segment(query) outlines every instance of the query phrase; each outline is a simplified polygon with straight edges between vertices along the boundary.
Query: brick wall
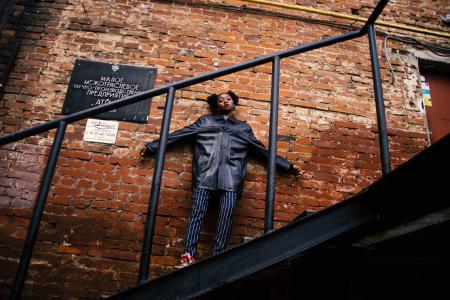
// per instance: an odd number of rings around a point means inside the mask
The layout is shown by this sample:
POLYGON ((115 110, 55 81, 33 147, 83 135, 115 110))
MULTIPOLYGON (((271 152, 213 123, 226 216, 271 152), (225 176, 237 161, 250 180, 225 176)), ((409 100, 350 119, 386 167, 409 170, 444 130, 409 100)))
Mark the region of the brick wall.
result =
MULTIPOLYGON (((77 58, 157 67, 158 71, 156 87, 304 43, 343 33, 345 29, 325 23, 313 23, 311 19, 327 21, 327 18, 288 12, 255 5, 221 1, 96 1, 61 0, 57 1, 18 1, 0 41, 1 66, 5 65, 11 54, 11 44, 19 40, 21 47, 0 100, 0 127, 3 135, 59 117, 74 62, 77 58)), ((136 281, 154 161, 139 162, 138 153, 143 144, 158 137, 164 105, 164 97, 154 97, 148 124, 120 123, 117 141, 114 145, 82 142, 86 120, 68 126, 46 207, 23 295, 32 298, 98 298, 133 286, 136 281)), ((278 152, 304 171, 300 178, 281 173, 277 175, 275 227, 281 227, 306 209, 319 210, 344 200, 368 185, 381 176, 370 60, 367 37, 357 39, 283 60, 280 86, 279 133, 278 152)), ((0 294, 5 297, 9 293, 45 162, 55 133, 51 131, 2 147, 0 153, 0 294)), ((187 145, 176 145, 167 152, 155 231, 151 275, 157 276, 171 271, 182 250, 185 228, 191 203, 191 148, 187 145)), ((186 126, 209 111, 205 100, 209 93, 233 89, 241 98, 236 117, 249 121, 257 137, 267 146, 271 66, 266 65, 177 91, 171 125, 171 131, 186 126)), ((393 83, 383 57, 381 65, 392 160, 395 168, 427 146, 424 118, 417 104, 420 95, 414 66, 399 59, 392 60, 397 81, 393 83)), ((266 174, 265 163, 251 158, 243 195, 236 210, 230 245, 240 244, 244 237, 256 237, 263 233, 266 174)), ((410 1, 395 1, 386 11, 386 19, 439 30, 437 8, 448 9, 447 1, 422 1, 420 11, 406 5, 410 1)), ((330 9, 327 1, 316 1, 316 7, 367 16, 374 5, 373 1, 334 1, 330 9)), ((208 256, 212 248, 217 208, 213 205, 204 227, 199 247, 199 258, 208 256)), ((394 51, 406 51, 409 46, 392 40, 388 46, 394 51)), ((417 34, 420 39, 443 45, 449 41, 417 34)), ((349 26, 348 22, 334 20, 335 25, 349 26)), ((378 42, 380 54, 383 40, 380 36, 378 42)))

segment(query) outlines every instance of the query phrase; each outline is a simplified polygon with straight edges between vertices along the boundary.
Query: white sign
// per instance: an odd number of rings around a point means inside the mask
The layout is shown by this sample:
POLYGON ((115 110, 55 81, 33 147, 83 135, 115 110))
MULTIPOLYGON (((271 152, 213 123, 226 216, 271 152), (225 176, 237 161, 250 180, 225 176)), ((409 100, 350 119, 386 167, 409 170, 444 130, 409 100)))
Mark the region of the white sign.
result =
POLYGON ((85 141, 111 144, 115 143, 119 125, 119 121, 110 121, 94 119, 88 119, 87 122, 83 140, 85 141))

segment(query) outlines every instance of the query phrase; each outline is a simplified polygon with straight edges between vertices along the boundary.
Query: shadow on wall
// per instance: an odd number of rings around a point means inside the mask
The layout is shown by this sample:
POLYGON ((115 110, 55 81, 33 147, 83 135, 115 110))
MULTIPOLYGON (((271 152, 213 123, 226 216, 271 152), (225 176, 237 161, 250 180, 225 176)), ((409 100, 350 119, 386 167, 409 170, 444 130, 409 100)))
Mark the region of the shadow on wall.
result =
MULTIPOLYGON (((53 42, 45 34, 51 34, 59 17, 58 13, 63 9, 64 4, 27 0, 15 1, 13 10, 1 36, 0 43, 0 83, 6 83, 0 94, 0 131, 4 134, 15 132, 23 128, 30 127, 33 122, 52 119, 48 113, 49 107, 37 104, 36 97, 42 96, 44 84, 50 85, 54 83, 42 80, 43 73, 48 61, 53 61, 50 52, 53 42)), ((46 138, 54 133, 46 134, 40 136, 32 137, 20 142, 7 145, 0 149, 0 298, 7 298, 15 276, 18 260, 22 247, 35 199, 51 141, 46 138)), ((28 278, 30 282, 25 287, 24 297, 41 295, 41 291, 49 287, 57 293, 60 288, 56 283, 46 279, 46 268, 55 267, 55 261, 46 260, 44 255, 34 255, 28 278)), ((39 242, 36 247, 36 253, 42 253, 43 249, 47 249, 51 247, 48 242, 39 242)), ((59 261, 64 266, 63 259, 59 261)), ((41 234, 38 239, 43 239, 41 234)))
MULTIPOLYGON (((369 127, 348 122, 335 121, 326 129, 321 130, 316 138, 290 137, 289 143, 287 156, 302 170, 302 175, 298 178, 280 173, 277 174, 277 181, 275 207, 275 229, 284 226, 306 210, 317 211, 344 200, 365 188, 378 179, 381 175, 381 166, 377 130, 376 126, 369 127)), ((264 224, 265 191, 266 187, 266 171, 259 161, 257 165, 251 164, 245 187, 243 199, 236 209, 235 222, 231 244, 240 244, 245 236, 254 237, 261 235, 264 224)), ((426 147, 426 134, 389 129, 391 163, 394 168, 403 163, 426 147)), ((279 145, 283 142, 283 138, 279 138, 279 145)))

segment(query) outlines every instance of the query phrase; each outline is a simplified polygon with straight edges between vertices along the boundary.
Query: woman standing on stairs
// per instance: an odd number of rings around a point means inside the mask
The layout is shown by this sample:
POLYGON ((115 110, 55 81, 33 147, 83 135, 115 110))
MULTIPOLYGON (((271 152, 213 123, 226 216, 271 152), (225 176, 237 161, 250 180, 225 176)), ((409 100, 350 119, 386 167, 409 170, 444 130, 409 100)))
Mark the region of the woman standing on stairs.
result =
MULTIPOLYGON (((231 231, 233 211, 237 201, 242 193, 247 166, 247 156, 248 152, 267 160, 268 153, 263 144, 255 137, 251 128, 245 121, 237 120, 233 115, 239 99, 235 93, 229 91, 225 93, 210 95, 207 99, 213 114, 203 115, 194 123, 168 135, 167 145, 183 140, 190 140, 194 143, 193 160, 193 204, 190 217, 188 222, 185 246, 185 251, 180 260, 180 268, 194 263, 197 252, 197 243, 209 202, 217 196, 220 206, 213 255, 220 253, 226 248, 231 231)), ((293 165, 283 158, 276 156, 276 163, 278 168, 299 175, 298 170, 293 165)), ((145 158, 157 151, 159 140, 155 140, 147 144, 141 151, 141 156, 145 158)))

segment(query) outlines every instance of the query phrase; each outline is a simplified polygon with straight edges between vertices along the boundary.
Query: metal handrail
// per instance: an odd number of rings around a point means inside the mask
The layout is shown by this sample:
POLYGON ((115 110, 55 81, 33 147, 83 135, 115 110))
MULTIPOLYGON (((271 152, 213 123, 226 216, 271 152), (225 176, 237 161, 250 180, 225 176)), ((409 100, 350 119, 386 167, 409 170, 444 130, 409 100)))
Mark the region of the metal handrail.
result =
POLYGON ((271 62, 276 57, 284 58, 298 54, 352 39, 361 36, 365 33, 360 30, 356 30, 334 37, 326 38, 319 41, 264 56, 258 58, 204 74, 166 85, 162 87, 143 92, 112 102, 99 106, 83 110, 66 116, 56 120, 51 121, 26 129, 17 132, 0 138, 0 146, 13 142, 50 130, 57 128, 60 122, 65 122, 68 124, 105 112, 115 109, 157 96, 168 93, 170 88, 177 90, 213 79, 271 62))
POLYGON ((271 62, 272 66, 272 81, 270 119, 269 150, 267 180, 265 224, 264 231, 267 232, 273 230, 273 213, 275 190, 275 176, 276 166, 275 162, 277 138, 279 83, 280 63, 281 59, 362 36, 368 32, 377 111, 377 119, 379 130, 381 160, 383 175, 387 174, 390 170, 390 161, 388 148, 386 124, 376 42, 376 35, 374 23, 389 0, 380 0, 369 19, 362 29, 348 32, 338 36, 330 37, 315 42, 261 57, 208 73, 173 83, 106 104, 74 113, 61 118, 14 133, 0 138, 0 146, 26 138, 36 134, 58 128, 46 167, 44 178, 39 190, 37 199, 21 256, 15 281, 10 295, 10 299, 19 299, 27 273, 38 231, 40 222, 66 128, 68 124, 108 111, 164 94, 167 95, 154 171, 149 204, 139 271, 138 281, 141 282, 148 279, 153 236, 163 168, 175 92, 180 89, 209 80, 271 62))

